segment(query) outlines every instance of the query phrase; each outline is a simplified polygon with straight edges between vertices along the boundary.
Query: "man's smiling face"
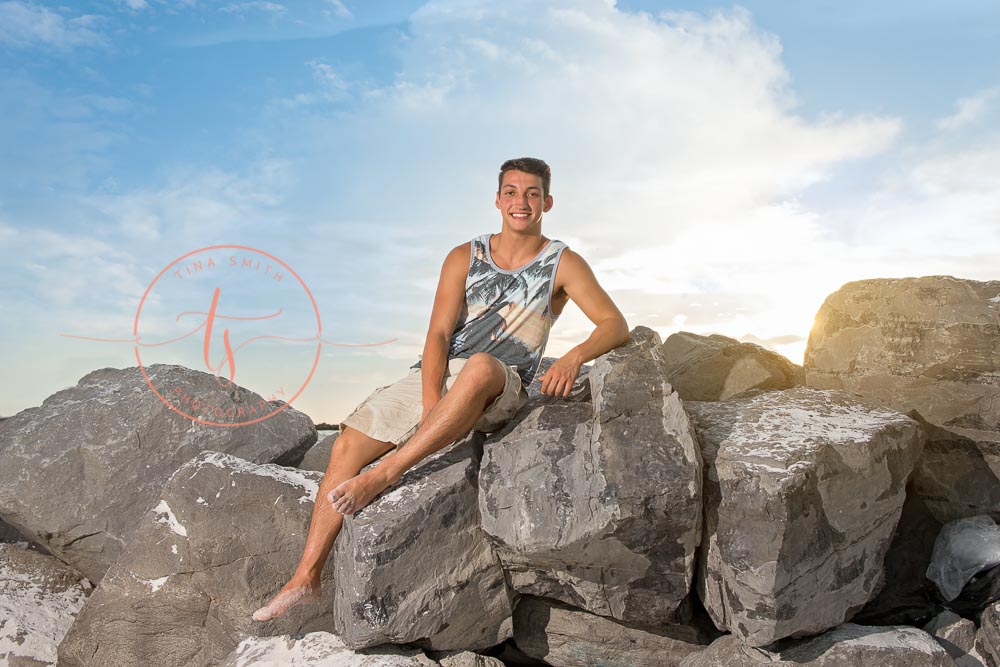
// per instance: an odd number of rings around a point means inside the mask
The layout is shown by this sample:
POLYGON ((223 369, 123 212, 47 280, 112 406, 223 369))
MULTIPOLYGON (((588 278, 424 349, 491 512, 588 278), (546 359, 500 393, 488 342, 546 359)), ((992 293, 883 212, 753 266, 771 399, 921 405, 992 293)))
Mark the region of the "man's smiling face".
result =
POLYGON ((543 213, 551 209, 553 202, 551 195, 543 196, 543 182, 540 176, 515 170, 504 172, 502 185, 496 197, 496 206, 501 212, 505 223, 513 229, 527 230, 540 224, 543 213))

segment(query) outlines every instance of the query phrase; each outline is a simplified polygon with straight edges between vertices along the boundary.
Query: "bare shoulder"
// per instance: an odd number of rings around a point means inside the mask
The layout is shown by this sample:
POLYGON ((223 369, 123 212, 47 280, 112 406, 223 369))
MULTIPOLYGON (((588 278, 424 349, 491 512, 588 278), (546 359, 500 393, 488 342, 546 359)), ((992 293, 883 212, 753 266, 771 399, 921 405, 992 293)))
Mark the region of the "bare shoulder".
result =
POLYGON ((567 246, 562 252, 555 276, 555 282, 553 286, 554 292, 563 293, 569 286, 571 290, 573 285, 579 285, 581 281, 585 281, 594 275, 589 265, 581 255, 567 246))
POLYGON ((467 270, 471 254, 471 246, 472 242, 468 241, 456 246, 449 251, 444 261, 443 267, 443 271, 457 271, 460 267, 463 271, 467 270))

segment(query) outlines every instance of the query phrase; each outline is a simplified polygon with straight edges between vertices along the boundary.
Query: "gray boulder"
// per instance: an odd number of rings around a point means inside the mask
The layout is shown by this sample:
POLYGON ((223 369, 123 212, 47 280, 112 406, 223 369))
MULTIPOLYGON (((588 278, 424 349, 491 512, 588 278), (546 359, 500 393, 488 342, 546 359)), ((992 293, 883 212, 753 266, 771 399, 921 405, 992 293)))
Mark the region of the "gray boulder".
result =
POLYGON ((847 620, 875 594, 881 581, 883 561, 898 521, 905 496, 905 485, 921 449, 920 427, 905 415, 857 400, 843 392, 799 387, 725 402, 689 402, 685 405, 697 428, 706 467, 705 495, 706 521, 698 583, 699 594, 715 624, 752 646, 763 646, 782 638, 822 632, 847 620))
POLYGON ((997 342, 1000 338, 1000 281, 981 282, 945 276, 928 276, 916 278, 863 280, 847 283, 827 298, 817 314, 805 355, 806 384, 816 387, 841 389, 875 399, 904 413, 914 410, 943 431, 930 439, 915 477, 915 490, 926 497, 939 522, 987 513, 1000 521, 1000 409, 1000 357, 997 353, 997 342))
POLYGON ((950 611, 944 611, 933 618, 923 629, 937 640, 948 652, 952 657, 957 659, 973 650, 975 646, 976 634, 976 624, 950 611))
POLYGON ((533 398, 514 421, 487 441, 479 474, 481 524, 500 554, 512 586, 521 593, 553 598, 610 618, 653 626, 686 621, 688 595, 693 577, 696 549, 701 537, 701 459, 695 436, 680 398, 665 379, 659 335, 644 326, 635 328, 630 342, 597 358, 589 375, 591 400, 533 398))
POLYGON ((666 361, 668 380, 683 400, 708 401, 725 400, 740 393, 753 389, 766 391, 781 390, 804 384, 804 370, 783 356, 753 343, 739 341, 733 338, 717 334, 705 336, 683 331, 668 336, 661 349, 666 361))
POLYGON ((514 637, 518 648, 530 657, 563 667, 587 667, 593 665, 618 665, 660 667, 676 667, 686 656, 704 650, 718 635, 708 618, 697 624, 675 625, 654 629, 633 627, 560 603, 532 596, 521 596, 514 613, 514 637))
POLYGON ((874 627, 844 624, 820 636, 798 640, 787 640, 767 649, 748 647, 731 634, 717 640, 704 652, 690 656, 681 663, 682 667, 755 667, 759 665, 770 667, 954 667, 955 663, 945 650, 928 634, 916 628, 905 626, 892 626, 874 627))
POLYGON ((334 578, 337 583, 335 630, 349 648, 358 649, 386 643, 413 643, 434 650, 477 650, 497 644, 511 636, 512 605, 498 560, 478 523, 476 474, 482 452, 483 434, 473 431, 468 436, 426 458, 405 473, 397 483, 356 514, 347 516, 333 550, 334 578))
POLYGON ((976 650, 982 658, 984 663, 990 667, 1000 667, 1000 600, 987 607, 982 613, 976 639, 976 650))
POLYGON ((296 607, 276 619, 262 623, 251 620, 253 611, 267 602, 286 582, 301 555, 321 474, 274 465, 258 465, 221 452, 202 452, 177 470, 164 486, 158 502, 141 516, 123 552, 85 604, 59 648, 59 664, 64 667, 98 665, 192 665, 218 664, 249 634, 290 634, 327 629, 333 624, 333 580, 328 567, 322 579, 324 597, 318 602, 296 607))
MULTIPOLYGON (((316 432, 308 416, 291 408, 256 424, 234 428, 201 425, 172 412, 151 390, 137 367, 122 369, 105 368, 85 375, 77 385, 49 396, 40 407, 26 409, 5 422, 0 432, 0 456, 6 464, 0 467, 0 517, 96 583, 123 551, 128 535, 138 518, 157 502, 160 488, 175 470, 202 450, 218 450, 256 462, 295 462, 316 438, 316 432)), ((246 409, 264 404, 269 412, 281 403, 268 404, 258 395, 238 387, 220 391, 216 376, 173 365, 154 364, 145 370, 153 385, 176 396, 215 397, 246 409)))
POLYGON ((77 572, 50 555, 12 544, 0 544, 0 664, 15 667, 56 665, 58 644, 64 637, 93 588, 90 582, 77 572))

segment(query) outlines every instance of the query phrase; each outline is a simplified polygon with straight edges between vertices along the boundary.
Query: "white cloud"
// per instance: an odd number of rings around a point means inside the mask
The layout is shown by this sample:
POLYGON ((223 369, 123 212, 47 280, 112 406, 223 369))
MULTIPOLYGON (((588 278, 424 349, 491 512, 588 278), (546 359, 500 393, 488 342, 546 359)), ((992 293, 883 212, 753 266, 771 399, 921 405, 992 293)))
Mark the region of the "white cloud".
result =
MULTIPOLYGON (((483 2, 431 2, 416 12, 402 48, 400 73, 390 86, 362 92, 356 115, 338 113, 328 124, 321 118, 303 125, 323 154, 320 165, 335 155, 353 155, 355 176, 363 191, 372 182, 391 182, 410 215, 435 208, 434 197, 423 179, 415 179, 410 164, 419 155, 421 173, 458 176, 453 186, 464 192, 475 183, 477 198, 466 194, 450 219, 435 218, 435 226, 462 224, 484 207, 463 208, 467 202, 491 200, 490 175, 504 158, 524 154, 543 156, 553 167, 556 205, 549 217, 552 234, 570 230, 610 255, 625 250, 639 238, 663 239, 705 220, 735 220, 747 211, 777 203, 828 177, 845 161, 878 154, 892 145, 902 125, 892 117, 830 115, 811 119, 798 114, 778 39, 755 28, 749 14, 741 9, 710 15, 674 14, 661 18, 623 12, 601 0, 553 2, 540 6, 523 0, 500 4, 483 2)), ((393 202, 382 200, 378 206, 393 208, 393 202)))
POLYGON ((222 7, 221 11, 229 13, 244 14, 253 11, 259 11, 274 14, 283 14, 286 10, 285 6, 278 3, 270 2, 266 0, 250 0, 245 2, 231 3, 222 7))
MULTIPOLYGON (((552 164, 555 207, 545 218, 545 234, 565 241, 585 257, 625 311, 662 313, 664 325, 675 318, 673 295, 726 294, 725 309, 709 317, 685 311, 687 323, 730 328, 721 332, 738 337, 750 331, 768 338, 807 330, 823 296, 854 276, 844 259, 851 250, 826 228, 830 221, 798 204, 797 196, 850 161, 886 152, 900 134, 899 118, 831 113, 811 119, 800 113, 777 38, 755 27, 749 13, 740 9, 712 14, 676 13, 656 17, 623 12, 603 0, 547 3, 431 2, 415 13, 402 48, 400 73, 390 86, 362 92, 356 114, 339 111, 328 121, 317 114, 299 127, 317 146, 309 171, 319 174, 336 173, 340 187, 353 194, 328 206, 334 216, 393 218, 425 233, 426 245, 444 248, 498 226, 492 199, 497 167, 506 158, 534 154, 552 164), (739 298, 752 303, 769 321, 734 311, 739 298)), ((563 352, 581 341, 572 337, 593 326, 572 307, 553 333, 551 350, 563 352)), ((399 270, 436 278, 439 264, 399 262, 380 256, 399 270)), ((385 292, 394 305, 413 304, 415 288, 385 292)), ((629 324, 649 323, 645 314, 629 324)))
POLYGON ((69 49, 82 46, 95 46, 105 44, 105 39, 96 28, 101 18, 93 15, 81 15, 74 18, 66 18, 61 14, 31 2, 7 1, 0 3, 0 43, 11 47, 24 48, 40 45, 61 49, 69 49))
POLYGON ((351 13, 341 0, 327 0, 327 2, 332 8, 332 12, 337 16, 341 18, 351 18, 352 14, 351 13))
POLYGON ((0 241, 6 241, 13 238, 18 235, 18 230, 11 226, 0 222, 0 241))
POLYGON ((285 183, 287 166, 278 160, 260 162, 242 175, 214 169, 185 169, 170 176, 161 188, 135 190, 120 194, 112 192, 92 195, 83 202, 95 209, 116 228, 116 235, 138 242, 167 240, 181 245, 207 239, 219 239, 238 230, 244 225, 257 226, 275 217, 275 208, 280 201, 278 193, 285 183))
POLYGON ((955 104, 956 110, 954 114, 939 120, 937 124, 940 129, 951 130, 974 123, 980 119, 991 105, 1000 95, 1000 88, 987 88, 971 96, 958 99, 955 104))
POLYGON ((119 4, 121 4, 132 10, 137 11, 145 9, 149 6, 146 0, 114 0, 119 4))

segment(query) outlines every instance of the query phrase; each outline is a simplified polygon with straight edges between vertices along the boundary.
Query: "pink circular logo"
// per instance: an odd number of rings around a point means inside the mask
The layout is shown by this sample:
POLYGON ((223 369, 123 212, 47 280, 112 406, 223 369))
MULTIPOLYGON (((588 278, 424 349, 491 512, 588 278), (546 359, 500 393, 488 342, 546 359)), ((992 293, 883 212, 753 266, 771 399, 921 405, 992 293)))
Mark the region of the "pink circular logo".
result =
POLYGON ((163 268, 146 289, 136 311, 133 330, 137 363, 148 386, 167 407, 192 421, 211 426, 237 427, 261 422, 285 410, 302 394, 317 368, 323 343, 319 310, 308 286, 290 266, 270 253, 242 245, 215 245, 188 252, 163 268), (157 387, 147 372, 147 366, 155 362, 179 364, 216 373, 216 387, 210 391, 200 388, 197 395, 181 384, 157 387), (271 383, 271 399, 250 401, 250 387, 271 383), (271 404, 280 396, 285 403, 278 408, 271 404), (236 375, 247 390, 238 391, 236 375), (296 388, 288 397, 285 385, 296 388))

